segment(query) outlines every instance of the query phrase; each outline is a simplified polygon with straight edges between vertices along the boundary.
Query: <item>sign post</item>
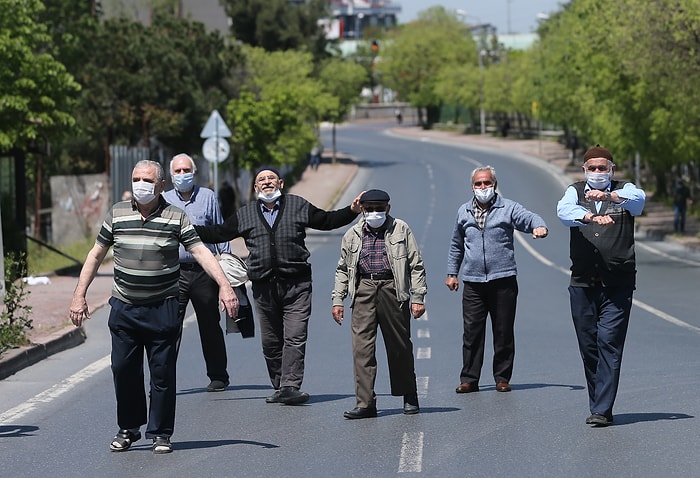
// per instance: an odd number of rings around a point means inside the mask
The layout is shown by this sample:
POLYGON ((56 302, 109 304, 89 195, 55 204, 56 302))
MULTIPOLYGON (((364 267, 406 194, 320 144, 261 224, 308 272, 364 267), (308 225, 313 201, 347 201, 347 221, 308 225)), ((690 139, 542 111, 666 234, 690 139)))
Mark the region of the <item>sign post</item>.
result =
POLYGON ((212 163, 213 169, 213 189, 218 198, 218 164, 224 161, 228 157, 230 150, 228 141, 224 138, 232 137, 232 133, 217 110, 213 110, 203 129, 200 134, 200 138, 205 138, 202 149, 203 156, 208 162, 212 163))

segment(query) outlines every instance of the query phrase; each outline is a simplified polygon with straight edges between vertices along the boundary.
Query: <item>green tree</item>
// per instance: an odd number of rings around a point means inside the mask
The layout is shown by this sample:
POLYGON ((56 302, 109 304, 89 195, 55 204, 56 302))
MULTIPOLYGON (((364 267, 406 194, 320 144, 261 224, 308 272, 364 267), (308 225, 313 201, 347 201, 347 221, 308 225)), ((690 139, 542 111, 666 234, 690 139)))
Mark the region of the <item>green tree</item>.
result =
POLYGON ((75 121, 72 115, 71 100, 79 86, 61 63, 52 56, 51 38, 47 33, 45 25, 36 22, 36 18, 43 10, 43 4, 38 0, 0 0, 0 9, 3 13, 0 17, 0 63, 4 66, 0 70, 0 125, 0 149, 25 148, 27 143, 38 139, 42 136, 59 137, 66 134, 73 126, 75 121))
POLYGON ((440 72, 446 69, 452 69, 461 65, 477 65, 478 59, 476 45, 464 24, 458 21, 455 15, 450 14, 442 7, 433 7, 419 14, 419 19, 390 34, 390 40, 384 48, 380 60, 376 66, 380 71, 383 84, 394 89, 404 101, 409 101, 413 105, 426 112, 426 118, 421 114, 421 122, 424 127, 429 127, 439 118, 439 112, 443 99, 436 90, 440 78, 445 79, 447 74, 441 76, 440 72))

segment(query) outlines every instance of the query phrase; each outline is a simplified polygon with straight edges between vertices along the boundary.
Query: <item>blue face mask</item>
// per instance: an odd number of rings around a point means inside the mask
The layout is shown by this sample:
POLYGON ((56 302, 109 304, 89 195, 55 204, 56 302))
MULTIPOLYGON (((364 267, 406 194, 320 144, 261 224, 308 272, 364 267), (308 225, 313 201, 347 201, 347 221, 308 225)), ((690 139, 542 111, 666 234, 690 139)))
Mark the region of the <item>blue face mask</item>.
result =
POLYGON ((172 177, 173 184, 176 190, 180 192, 186 192, 192 190, 193 188, 194 173, 185 173, 181 174, 177 174, 172 177))

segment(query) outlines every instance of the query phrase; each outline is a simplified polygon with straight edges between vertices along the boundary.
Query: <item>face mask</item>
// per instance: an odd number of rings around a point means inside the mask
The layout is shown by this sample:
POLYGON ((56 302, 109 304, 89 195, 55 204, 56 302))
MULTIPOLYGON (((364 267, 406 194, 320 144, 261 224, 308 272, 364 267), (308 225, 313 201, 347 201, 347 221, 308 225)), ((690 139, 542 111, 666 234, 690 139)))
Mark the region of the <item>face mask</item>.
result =
POLYGON ((274 201, 281 196, 281 191, 280 189, 276 189, 275 191, 269 194, 265 194, 265 193, 261 191, 257 194, 258 199, 262 200, 263 202, 270 203, 274 201))
POLYGON ((381 227, 384 223, 386 219, 386 212, 369 212, 365 214, 365 220, 368 225, 372 228, 377 228, 381 227))
POLYGON ((172 176, 173 185, 177 191, 181 192, 185 192, 189 191, 193 189, 194 173, 185 173, 172 176))
POLYGON ((484 204, 489 202, 494 196, 495 192, 493 186, 488 188, 480 189, 474 189, 474 194, 478 202, 484 204))
POLYGON ((606 189, 610 183, 611 172, 601 172, 597 173, 591 172, 586 172, 585 175, 587 183, 593 188, 598 190, 606 189))
POLYGON ((155 199, 155 184, 142 181, 132 182, 132 187, 133 197, 136 202, 142 205, 148 204, 155 199))

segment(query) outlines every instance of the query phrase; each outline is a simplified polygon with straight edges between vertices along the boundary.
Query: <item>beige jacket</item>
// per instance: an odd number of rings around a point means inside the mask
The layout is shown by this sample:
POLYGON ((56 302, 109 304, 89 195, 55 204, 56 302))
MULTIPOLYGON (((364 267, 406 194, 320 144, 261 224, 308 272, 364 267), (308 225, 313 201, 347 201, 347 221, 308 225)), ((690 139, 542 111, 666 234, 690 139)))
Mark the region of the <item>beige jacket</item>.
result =
MULTIPOLYGON (((410 300, 413 303, 424 304, 424 298, 427 292, 426 277, 423 261, 416 241, 412 232, 406 222, 387 215, 385 239, 388 258, 393 275, 398 301, 402 303, 410 300)), ((362 229, 365 223, 364 219, 361 220, 345 233, 342 241, 340 258, 335 272, 335 285, 332 294, 332 305, 342 307, 344 298, 349 295, 352 301, 358 282, 358 266, 362 242, 362 229)))

